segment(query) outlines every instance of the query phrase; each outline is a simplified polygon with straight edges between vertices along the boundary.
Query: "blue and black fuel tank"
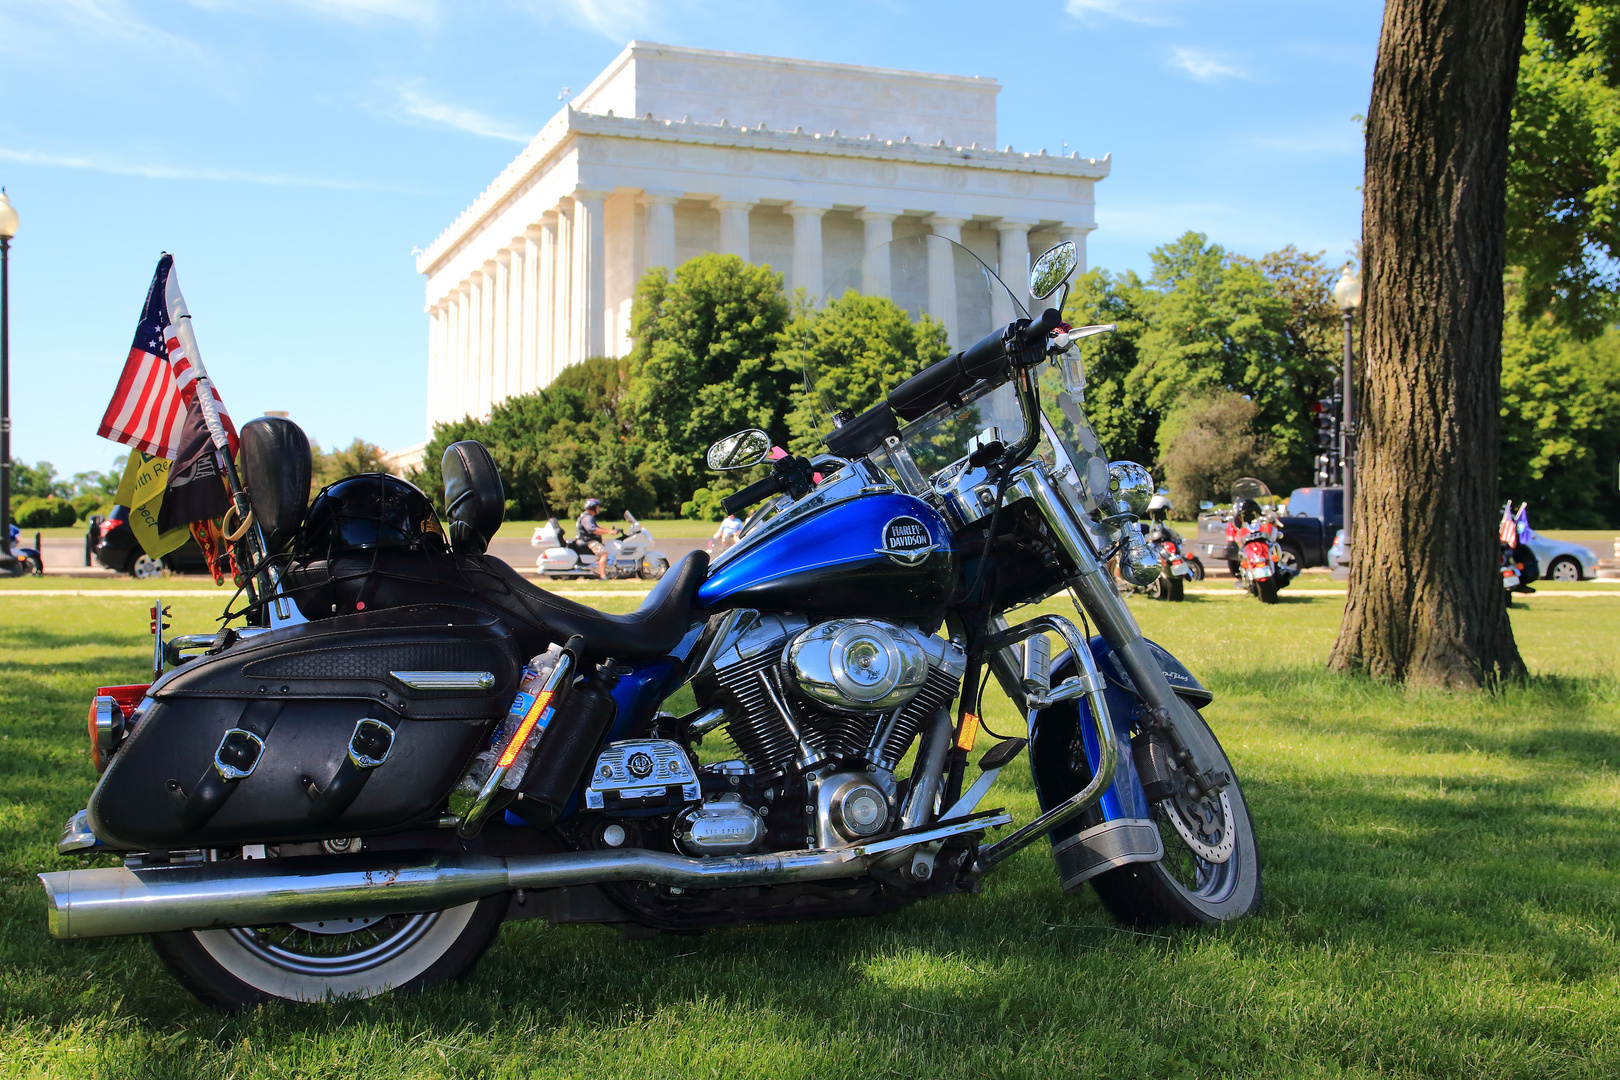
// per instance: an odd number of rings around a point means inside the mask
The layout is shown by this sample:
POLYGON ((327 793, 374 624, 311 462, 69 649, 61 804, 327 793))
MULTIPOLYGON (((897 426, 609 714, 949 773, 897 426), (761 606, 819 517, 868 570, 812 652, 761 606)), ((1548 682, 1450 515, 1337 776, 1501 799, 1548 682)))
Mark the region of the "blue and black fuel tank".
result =
POLYGON ((765 533, 729 552, 698 591, 699 606, 712 610, 745 607, 766 610, 792 610, 814 615, 862 616, 925 621, 941 618, 955 585, 956 561, 952 535, 944 519, 922 499, 899 493, 872 493, 812 511, 775 532, 765 533))

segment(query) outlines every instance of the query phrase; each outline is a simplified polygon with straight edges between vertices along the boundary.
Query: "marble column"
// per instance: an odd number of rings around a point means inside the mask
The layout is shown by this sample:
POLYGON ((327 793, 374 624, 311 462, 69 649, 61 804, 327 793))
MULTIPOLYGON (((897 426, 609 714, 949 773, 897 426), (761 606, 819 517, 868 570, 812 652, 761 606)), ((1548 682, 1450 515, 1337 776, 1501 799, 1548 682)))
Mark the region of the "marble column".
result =
POLYGON ((934 215, 926 220, 937 240, 928 240, 928 289, 930 313, 944 323, 950 346, 953 350, 959 350, 972 343, 961 341, 957 309, 956 250, 950 243, 959 244, 965 219, 943 215, 934 215))
POLYGON ((456 360, 453 377, 455 386, 453 401, 454 405, 453 418, 460 419, 469 414, 473 373, 469 360, 472 329, 472 295, 469 281, 464 281, 458 288, 456 295, 456 360))
POLYGON ((470 284, 469 297, 468 374, 468 398, 466 416, 476 416, 480 414, 485 386, 485 349, 487 340, 485 314, 488 292, 486 275, 483 270, 475 270, 469 277, 470 284))
POLYGON ((793 219, 793 263, 792 288, 805 290, 807 301, 813 305, 819 303, 823 290, 822 217, 831 208, 831 204, 796 202, 783 208, 793 219))
POLYGON ((550 378, 554 379, 559 372, 578 358, 573 351, 574 344, 572 335, 575 282, 573 250, 575 240, 575 214, 572 200, 564 199, 557 208, 556 230, 557 238, 554 262, 555 283, 553 305, 553 349, 550 378))
POLYGON ((496 333, 495 304, 497 292, 498 261, 492 258, 484 262, 481 292, 482 300, 480 308, 480 393, 475 412, 480 417, 487 416, 495 400, 496 390, 496 333))
POLYGON ((542 216, 538 227, 539 245, 536 268, 536 356, 537 386, 548 386, 554 374, 556 304, 555 297, 557 275, 556 266, 558 245, 557 216, 556 212, 548 212, 542 216))
POLYGON ((516 397, 529 389, 522 381, 528 368, 528 356, 522 348, 525 337, 525 324, 528 320, 528 259, 522 256, 529 243, 520 236, 513 236, 512 241, 512 290, 507 297, 507 397, 516 397))
POLYGON ((649 191, 642 193, 641 200, 645 207, 645 264, 648 269, 662 266, 673 276, 676 265, 675 227, 674 209, 681 196, 675 192, 649 191))
POLYGON ((891 294, 891 252, 887 250, 879 251, 874 250, 891 241, 893 236, 892 224, 899 212, 881 208, 868 207, 857 212, 854 216, 864 224, 864 252, 862 268, 862 290, 864 294, 888 298, 891 294))
POLYGON ((509 301, 511 293, 511 252, 503 249, 496 253, 492 310, 491 387, 490 406, 503 401, 507 395, 509 368, 509 301))
POLYGON ((575 208, 575 237, 574 250, 575 270, 574 315, 577 321, 575 327, 575 361, 605 354, 605 232, 603 222, 603 203, 607 192, 579 189, 572 196, 575 208))
POLYGON ((1067 240, 1072 241, 1077 245, 1079 260, 1075 275, 1077 277, 1087 272, 1088 268, 1087 253, 1087 236, 1095 227, 1088 225, 1065 223, 1058 228, 1059 241, 1067 240))
POLYGON ((530 227, 523 235, 524 256, 523 261, 524 272, 522 284, 522 366, 520 378, 521 393, 531 393, 541 385, 539 372, 538 341, 536 322, 539 316, 538 291, 540 232, 538 227, 530 227))
POLYGON ((429 319, 429 340, 427 372, 426 416, 429 432, 431 428, 437 406, 439 385, 442 380, 441 315, 437 304, 426 309, 429 319))
MULTIPOLYGON (((997 221, 996 228, 999 236, 998 253, 998 275, 1021 305, 1027 310, 1030 302, 1028 292, 1030 259, 1029 250, 1029 232, 1036 222, 1024 219, 1002 218, 997 221)), ((1011 321, 1015 313, 1002 321, 1011 321)))
POLYGON ((746 262, 750 261, 749 214, 755 203, 751 201, 721 199, 712 203, 720 214, 720 229, 719 252, 723 254, 735 254, 746 262))

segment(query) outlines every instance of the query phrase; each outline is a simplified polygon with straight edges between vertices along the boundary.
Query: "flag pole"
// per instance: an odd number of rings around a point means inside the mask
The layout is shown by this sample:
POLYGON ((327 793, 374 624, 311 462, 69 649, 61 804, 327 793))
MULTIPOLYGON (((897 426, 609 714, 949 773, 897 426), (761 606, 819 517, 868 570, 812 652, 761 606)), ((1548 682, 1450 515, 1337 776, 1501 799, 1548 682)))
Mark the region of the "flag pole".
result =
MULTIPOLYGON (((171 288, 167 300, 171 321, 186 357, 195 371, 195 386, 198 402, 215 449, 216 459, 227 482, 233 505, 239 522, 247 521, 251 511, 251 505, 239 477, 230 451, 229 440, 216 408, 212 383, 202 362, 189 311, 178 288, 171 288)), ((253 561, 262 563, 265 556, 265 545, 258 523, 254 521, 244 544, 253 561)), ((246 584, 250 601, 258 603, 251 578, 246 584)))

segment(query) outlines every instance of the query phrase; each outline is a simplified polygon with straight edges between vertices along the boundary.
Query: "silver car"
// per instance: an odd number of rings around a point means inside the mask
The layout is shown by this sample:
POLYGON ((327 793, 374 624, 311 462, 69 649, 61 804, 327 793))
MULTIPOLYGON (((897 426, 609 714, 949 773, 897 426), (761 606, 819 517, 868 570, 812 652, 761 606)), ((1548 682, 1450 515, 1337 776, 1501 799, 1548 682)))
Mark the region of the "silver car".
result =
POLYGON ((1534 553, 1539 564, 1541 576, 1545 579, 1553 581, 1573 582, 1597 577, 1598 557, 1591 549, 1584 546, 1551 538, 1533 532, 1527 537, 1521 536, 1534 553))

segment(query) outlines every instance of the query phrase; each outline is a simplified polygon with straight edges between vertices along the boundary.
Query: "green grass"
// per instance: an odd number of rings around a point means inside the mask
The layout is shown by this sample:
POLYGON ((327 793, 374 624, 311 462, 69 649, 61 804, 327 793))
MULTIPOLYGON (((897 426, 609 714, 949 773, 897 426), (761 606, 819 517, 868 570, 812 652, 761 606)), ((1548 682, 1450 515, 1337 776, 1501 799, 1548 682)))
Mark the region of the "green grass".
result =
MULTIPOLYGON (((1620 1072, 1617 798, 1620 794, 1620 601, 1539 596, 1513 610, 1515 633, 1535 678, 1491 696, 1404 691, 1322 672, 1343 605, 1337 598, 1288 598, 1271 608, 1243 598, 1131 603, 1150 635, 1174 649, 1217 695, 1207 714, 1245 783, 1267 863, 1261 916, 1220 930, 1131 933, 1114 924, 1091 895, 1064 896, 1043 846, 1030 848, 986 880, 983 896, 930 900, 881 918, 626 941, 602 928, 509 925, 469 982, 422 996, 219 1016, 197 1005, 171 981, 143 941, 50 941, 34 872, 66 865, 50 847, 62 819, 82 805, 94 779, 84 756, 83 709, 96 683, 137 680, 148 655, 141 598, 14 598, 0 610, 0 1076, 146 1077, 678 1077, 1371 1076, 1612 1077, 1620 1072)), ((995 799, 1024 819, 1034 808, 1028 777, 1011 768, 995 799)), ((203 629, 218 598, 176 597, 176 630, 203 629)), ((989 723, 1005 731, 1016 724, 1005 704, 990 709, 989 723)))

